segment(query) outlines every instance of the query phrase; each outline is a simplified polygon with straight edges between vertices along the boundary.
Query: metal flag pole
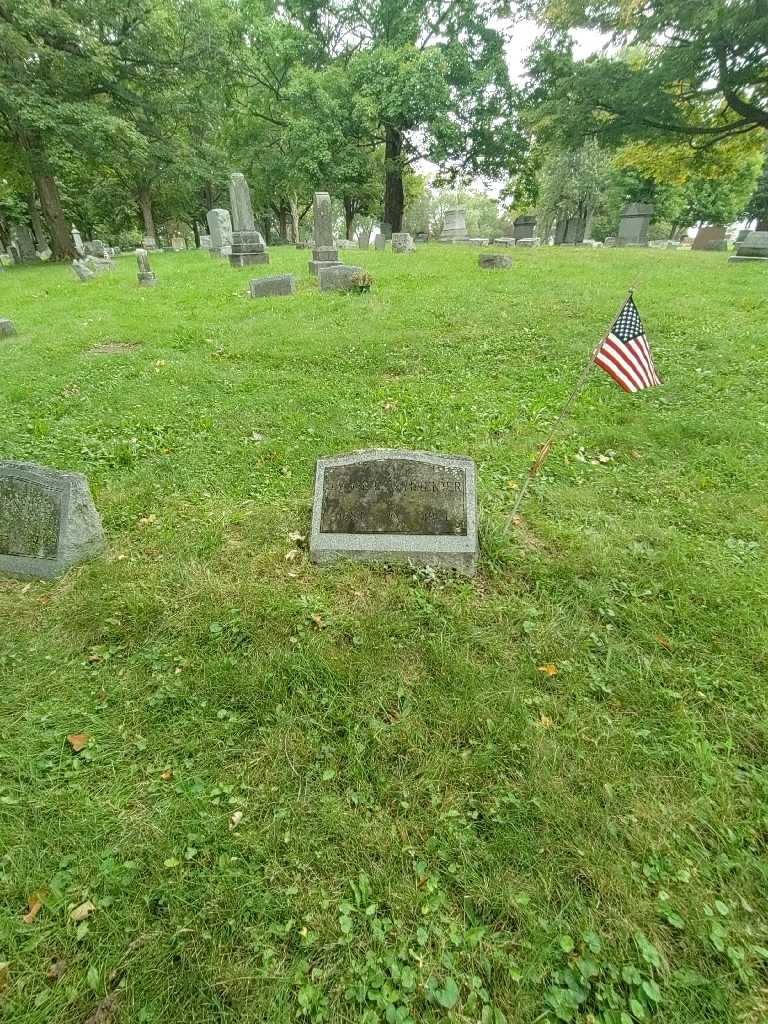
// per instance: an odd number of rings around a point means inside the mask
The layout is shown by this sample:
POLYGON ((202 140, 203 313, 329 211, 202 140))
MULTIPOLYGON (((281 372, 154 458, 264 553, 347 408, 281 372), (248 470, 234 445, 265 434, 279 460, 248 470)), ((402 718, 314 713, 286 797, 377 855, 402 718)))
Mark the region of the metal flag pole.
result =
MULTIPOLYGON (((512 520, 516 516, 531 482, 538 474, 551 451, 555 435, 560 426, 570 413, 576 400, 584 390, 597 355, 602 345, 602 338, 600 342, 591 352, 590 356, 573 390, 567 398, 546 439, 539 447, 537 454, 533 460, 519 493, 511 514, 512 520)), ((619 313, 611 322, 608 332, 615 322, 629 299, 633 296, 634 288, 630 288, 627 297, 620 308, 619 313)))

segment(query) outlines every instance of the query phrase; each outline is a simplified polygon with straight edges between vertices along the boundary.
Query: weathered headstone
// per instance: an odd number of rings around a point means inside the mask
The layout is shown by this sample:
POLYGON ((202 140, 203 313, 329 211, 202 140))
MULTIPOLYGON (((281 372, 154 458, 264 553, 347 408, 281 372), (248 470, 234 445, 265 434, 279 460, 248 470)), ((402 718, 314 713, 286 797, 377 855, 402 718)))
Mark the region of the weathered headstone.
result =
POLYGON ((516 248, 537 247, 541 244, 540 239, 535 237, 529 238, 521 238, 516 241, 516 248))
POLYGON ((467 240, 468 236, 465 219, 467 209, 459 207, 460 208, 449 209, 445 211, 444 225, 439 241, 445 243, 462 242, 467 240))
POLYGON ((536 216, 530 215, 516 217, 513 223, 513 230, 515 241, 525 238, 531 238, 535 237, 535 230, 537 222, 536 216))
POLYGON ((0 318, 0 337, 8 337, 16 334, 16 330, 15 323, 11 320, 7 318, 0 318))
POLYGON ((392 225, 388 222, 382 222, 380 228, 381 233, 387 241, 390 241, 393 233, 392 225))
POLYGON ((428 232, 424 231, 420 231, 415 233, 413 237, 415 244, 424 244, 428 243, 430 237, 428 232))
POLYGON ((116 266, 114 262, 109 258, 101 258, 94 256, 86 256, 82 262, 91 270, 95 273, 100 273, 114 270, 116 266))
POLYGON ((251 203, 249 187, 243 174, 237 172, 230 175, 229 189, 233 228, 232 237, 232 246, 229 260, 231 267, 241 267, 269 263, 269 258, 263 238, 256 228, 251 203))
POLYGON ((87 266, 83 260, 76 259, 72 261, 72 268, 79 280, 86 281, 93 279, 95 276, 94 272, 87 266))
POLYGON ((142 240, 142 247, 147 250, 158 250, 158 244, 156 238, 152 236, 145 235, 142 240))
POLYGON ((465 241, 467 245, 478 246, 484 246, 489 244, 490 239, 487 237, 468 237, 465 241))
POLYGON ((466 457, 438 455, 424 452, 377 449, 317 460, 310 546, 311 560, 321 564, 344 558, 360 561, 406 562, 456 570, 469 576, 475 572, 479 550, 477 528, 475 464, 466 457))
POLYGON ((406 232, 397 232, 392 234, 391 243, 393 253, 409 253, 415 251, 415 245, 412 236, 406 232))
POLYGON ((494 239, 493 244, 501 246, 507 248, 514 247, 516 243, 516 238, 508 236, 503 236, 494 239))
POLYGON ((571 245, 581 243, 585 236, 587 228, 587 218, 577 216, 565 217, 558 217, 555 233, 555 245, 571 245))
POLYGON ((702 251, 723 251, 727 250, 726 229, 725 225, 712 225, 699 228, 692 246, 693 250, 702 251))
POLYGON ((387 243, 387 238, 382 234, 380 233, 375 236, 374 243, 374 247, 376 251, 385 251, 387 243))
POLYGON ((616 236, 607 236, 604 241, 605 247, 616 247, 617 243, 617 239, 616 236))
POLYGON ((320 291, 339 291, 346 292, 358 290, 358 276, 365 273, 364 268, 340 264, 327 264, 321 265, 318 274, 320 291))
POLYGON ((104 257, 107 246, 102 240, 95 239, 84 242, 83 245, 84 251, 86 256, 104 257))
POLYGON ((338 250, 334 245, 332 211, 330 194, 323 192, 315 192, 313 203, 314 229, 314 246, 312 252, 312 259, 309 263, 309 269, 311 273, 316 274, 325 267, 332 265, 339 264, 338 250))
POLYGON ((199 236, 200 248, 206 250, 211 250, 211 236, 203 234, 199 236))
POLYGON ((259 278, 252 279, 249 285, 251 298, 289 295, 294 293, 294 276, 291 274, 283 274, 259 278))
POLYGON ((654 206, 650 204, 638 203, 629 203, 622 209, 617 236, 617 243, 618 247, 637 246, 648 246, 648 230, 654 211, 654 206))
POLYGON ((14 241, 18 255, 19 262, 33 262, 36 258, 36 251, 34 237, 30 228, 25 224, 16 225, 14 241))
POLYGON ((741 240, 737 241, 735 255, 731 256, 729 261, 754 261, 768 264, 768 231, 749 231, 741 240))
POLYGON ((359 249, 363 251, 367 251, 369 247, 370 238, 369 233, 366 231, 358 235, 358 245, 359 249))
POLYGON ((71 230, 71 235, 74 246, 78 254, 82 256, 85 253, 83 241, 80 232, 73 223, 71 230))
POLYGON ((135 254, 137 259, 138 271, 137 277, 139 285, 144 286, 155 286, 157 279, 151 268, 147 251, 141 248, 137 248, 135 254))
POLYGON ((211 241, 211 256, 228 258, 231 252, 232 238, 232 223, 229 211, 220 207, 207 211, 207 220, 211 241))
POLYGON ((484 253, 479 255, 478 260, 479 267, 483 269, 507 269, 513 267, 513 261, 511 256, 501 253, 484 253))
POLYGON ((0 571, 14 575, 41 578, 50 578, 60 575, 73 565, 97 555, 104 548, 104 532, 85 477, 76 473, 67 473, 26 462, 0 461, 0 571))
POLYGON ((171 239, 171 246, 174 251, 182 251, 186 250, 186 243, 184 238, 180 235, 174 234, 171 239))

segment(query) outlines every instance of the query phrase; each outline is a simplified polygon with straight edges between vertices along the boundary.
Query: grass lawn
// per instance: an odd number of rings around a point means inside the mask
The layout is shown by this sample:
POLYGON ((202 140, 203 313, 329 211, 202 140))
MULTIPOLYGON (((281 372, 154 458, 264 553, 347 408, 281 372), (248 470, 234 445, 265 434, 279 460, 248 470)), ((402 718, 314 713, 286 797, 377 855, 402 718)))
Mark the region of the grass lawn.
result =
POLYGON ((273 248, 271 267, 234 270, 204 253, 154 255, 157 288, 139 289, 132 255, 112 273, 81 285, 68 267, 17 268, 0 275, 0 314, 15 319, 19 333, 0 346, 0 455, 86 473, 108 535, 107 555, 52 583, 0 580, 0 994, 8 1021, 171 1024, 412 1021, 763 1024, 768 1018, 768 678, 766 540, 768 271, 760 265, 729 265, 724 254, 638 250, 520 250, 510 272, 480 271, 475 249, 431 246, 410 255, 343 253, 377 278, 370 296, 320 295, 305 268, 310 253, 273 248), (472 582, 401 568, 350 566, 318 570, 289 535, 308 532, 315 457, 378 445, 467 454, 478 463, 482 557, 472 582), (665 385, 637 396, 625 395, 598 369, 514 527, 509 514, 529 459, 631 284, 665 385), (246 297, 248 277, 285 270, 300 276, 295 297, 253 301, 246 297), (65 741, 73 732, 91 737, 78 756, 65 741), (42 905, 31 924, 22 919, 38 896, 42 905))

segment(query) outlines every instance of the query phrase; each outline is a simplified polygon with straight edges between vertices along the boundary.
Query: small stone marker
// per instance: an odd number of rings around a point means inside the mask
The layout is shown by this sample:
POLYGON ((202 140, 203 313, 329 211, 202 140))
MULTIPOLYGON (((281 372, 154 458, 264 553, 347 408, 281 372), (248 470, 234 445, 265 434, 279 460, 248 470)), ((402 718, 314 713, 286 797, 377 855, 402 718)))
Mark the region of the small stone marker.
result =
POLYGON ((140 286, 154 286, 157 281, 156 275, 152 271, 149 261, 148 254, 146 250, 138 248, 135 253, 137 258, 138 270, 137 278, 140 286))
POLYGON ((358 245, 359 249, 363 251, 367 251, 369 247, 370 237, 368 233, 364 232, 358 236, 358 245))
POLYGON ((47 579, 60 575, 73 565, 93 557, 103 549, 105 541, 100 518, 94 506, 86 478, 78 473, 68 473, 26 462, 0 461, 0 573, 47 579))
POLYGON ((295 290, 294 283, 294 276, 291 274, 282 274, 252 279, 250 282, 250 297, 253 298, 288 295, 293 294, 295 290))
POLYGON ((387 243, 386 237, 382 234, 376 234, 374 241, 374 247, 376 251, 385 251, 387 243))
POLYGON ((516 241, 516 248, 537 247, 540 245, 540 239, 536 237, 529 238, 521 238, 516 241))
POLYGON ((344 558, 360 561, 408 562, 456 570, 469 576, 475 573, 479 550, 477 528, 475 465, 470 458, 404 450, 376 449, 317 460, 310 547, 312 561, 321 564, 344 558))
POLYGON ((509 236, 501 236, 503 237, 498 237, 493 240, 493 244, 501 246, 507 248, 514 247, 516 243, 516 238, 509 236))
POLYGON ((200 244, 200 248, 206 250, 211 250, 211 239, 210 235, 201 234, 199 237, 200 244))
POLYGON ((392 234, 391 243, 393 253, 409 253, 415 251, 415 244, 410 233, 404 232, 396 232, 392 234))
POLYGON ((232 223, 229 211, 222 208, 215 208, 208 211, 206 217, 210 234, 210 254, 214 257, 224 256, 228 258, 231 252, 232 238, 232 223))
POLYGON ((484 253, 479 255, 478 262, 481 269, 507 269, 513 267, 513 261, 511 256, 501 253, 484 253))
POLYGON ((72 261, 72 268, 79 280, 84 281, 93 279, 95 276, 94 272, 81 260, 77 259, 72 261))
POLYGON ((15 323, 11 320, 7 318, 0 318, 0 336, 8 337, 16 334, 16 330, 15 323))
POLYGON ((116 265, 110 258, 101 258, 94 256, 86 256, 82 262, 92 271, 96 274, 114 270, 116 265))
POLYGON ((177 234, 172 236, 171 242, 171 246, 174 251, 182 251, 186 250, 186 242, 184 238, 177 234))
POLYGON ((337 291, 346 292, 353 291, 358 287, 355 278, 364 273, 364 269, 360 267, 341 264, 334 264, 321 267, 318 275, 320 291, 337 291))

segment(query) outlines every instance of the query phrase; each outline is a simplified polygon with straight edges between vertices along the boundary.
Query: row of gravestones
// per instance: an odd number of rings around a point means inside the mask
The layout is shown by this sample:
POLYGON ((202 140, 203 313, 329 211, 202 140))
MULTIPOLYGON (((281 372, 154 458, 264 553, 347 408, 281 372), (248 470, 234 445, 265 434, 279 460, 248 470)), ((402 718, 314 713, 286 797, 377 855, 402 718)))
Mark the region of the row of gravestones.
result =
MULTIPOLYGON (((344 558, 359 561, 407 562, 453 570, 469 575, 475 573, 479 551, 477 521, 475 465, 470 458, 404 450, 375 449, 317 460, 309 547, 311 560, 322 565, 344 558)), ((54 579, 72 567, 101 554, 107 543, 86 477, 25 462, 0 461, 0 572, 25 578, 54 579)))

